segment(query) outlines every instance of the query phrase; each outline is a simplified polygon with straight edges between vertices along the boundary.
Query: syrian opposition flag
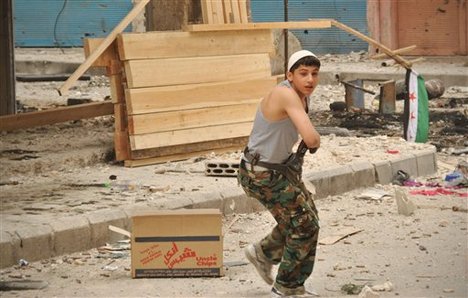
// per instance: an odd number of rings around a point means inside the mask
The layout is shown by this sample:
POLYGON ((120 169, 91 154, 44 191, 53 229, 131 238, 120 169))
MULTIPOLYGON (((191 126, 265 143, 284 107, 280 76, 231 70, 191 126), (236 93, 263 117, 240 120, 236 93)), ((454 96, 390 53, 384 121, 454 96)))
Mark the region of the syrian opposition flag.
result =
POLYGON ((404 136, 407 141, 423 143, 427 141, 429 128, 429 119, 428 96, 424 80, 418 73, 408 68, 406 75, 407 97, 405 101, 404 112, 404 136))

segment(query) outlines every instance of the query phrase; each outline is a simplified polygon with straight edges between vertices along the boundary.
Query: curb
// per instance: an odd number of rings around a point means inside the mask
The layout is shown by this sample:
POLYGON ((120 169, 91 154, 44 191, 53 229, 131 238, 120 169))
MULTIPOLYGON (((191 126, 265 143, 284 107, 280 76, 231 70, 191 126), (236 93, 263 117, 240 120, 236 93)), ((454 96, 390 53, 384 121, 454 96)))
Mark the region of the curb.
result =
MULTIPOLYGON (((136 207, 123 208, 125 209, 103 210, 94 211, 80 216, 66 217, 47 224, 38 224, 15 227, 15 231, 0 231, 0 269, 17 264, 20 259, 24 259, 30 262, 53 257, 68 253, 72 253, 102 246, 107 242, 113 242, 123 239, 123 236, 109 231, 108 226, 112 225, 131 231, 131 215, 140 208, 136 207)), ((394 174, 399 170, 404 170, 412 177, 424 176, 437 172, 436 153, 435 149, 420 152, 416 154, 407 154, 392 160, 373 163, 362 161, 352 163, 348 165, 333 168, 318 172, 312 172, 304 174, 304 180, 314 185, 317 199, 325 198, 331 195, 337 195, 355 189, 368 187, 378 184, 387 184, 391 182, 394 174)), ((176 201, 162 198, 157 207, 170 210, 177 209, 218 208, 225 215, 236 213, 247 213, 264 210, 263 206, 254 199, 247 198, 240 187, 236 187, 208 194, 196 193, 190 198, 184 197, 176 201)))

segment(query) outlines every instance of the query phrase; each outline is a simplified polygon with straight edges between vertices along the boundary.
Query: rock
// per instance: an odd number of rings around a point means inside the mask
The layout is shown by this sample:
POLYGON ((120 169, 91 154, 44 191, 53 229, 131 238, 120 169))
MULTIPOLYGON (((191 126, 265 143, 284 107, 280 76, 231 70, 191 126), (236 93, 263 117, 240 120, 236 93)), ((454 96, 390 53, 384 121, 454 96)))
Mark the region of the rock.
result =
POLYGON ((380 291, 391 292, 394 288, 393 284, 390 282, 388 281, 381 285, 373 285, 371 289, 375 291, 380 291))
POLYGON ((380 297, 379 293, 375 292, 369 287, 366 284, 366 287, 365 285, 359 294, 358 297, 361 298, 378 298, 380 297))

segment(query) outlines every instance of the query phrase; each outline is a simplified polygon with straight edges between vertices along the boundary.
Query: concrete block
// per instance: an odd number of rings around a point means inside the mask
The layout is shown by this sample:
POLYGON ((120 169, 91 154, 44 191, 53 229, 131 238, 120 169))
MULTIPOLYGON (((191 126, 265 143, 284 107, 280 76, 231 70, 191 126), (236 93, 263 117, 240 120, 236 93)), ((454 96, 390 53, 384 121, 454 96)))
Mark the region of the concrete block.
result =
POLYGON ((376 182, 375 173, 374 167, 372 163, 365 161, 361 161, 350 164, 350 166, 353 172, 353 187, 356 188, 373 186, 376 182))
POLYGON ((330 195, 337 195, 354 189, 353 175, 353 171, 350 166, 346 165, 344 166, 338 167, 328 170, 331 174, 330 175, 330 195))
POLYGON ((316 192, 316 198, 324 198, 330 195, 330 175, 331 173, 327 171, 315 171, 317 172, 306 173, 308 174, 304 175, 303 180, 305 180, 309 182, 314 185, 316 192))
POLYGON ((390 161, 379 161, 381 162, 376 162, 373 164, 376 178, 376 182, 382 184, 389 184, 393 181, 392 169, 390 161))
POLYGON ((30 225, 28 226, 23 226, 17 229, 16 232, 17 235, 20 240, 20 244, 16 258, 20 259, 24 259, 30 262, 49 258, 54 256, 53 239, 53 231, 51 225, 30 225))
POLYGON ((436 156, 435 152, 431 150, 426 150, 428 151, 419 152, 415 154, 417 166, 418 176, 423 176, 430 175, 436 172, 437 171, 436 160, 436 156))
POLYGON ((413 178, 418 176, 418 171, 417 167, 416 158, 414 155, 406 155, 393 160, 391 160, 392 173, 392 177, 399 171, 397 170, 402 170, 409 174, 409 176, 413 178))
POLYGON ((92 248, 91 243, 91 229, 88 220, 82 216, 72 216, 58 219, 50 223, 54 233, 53 242, 54 240, 54 249, 55 255, 61 255, 74 252, 83 251, 92 248))
POLYGON ((90 213, 86 215, 87 221, 88 219, 91 234, 90 245, 92 247, 98 247, 106 244, 107 243, 113 243, 122 239, 126 239, 126 237, 113 232, 108 229, 108 226, 111 225, 124 229, 128 231, 131 231, 130 223, 129 218, 126 213, 122 210, 99 210, 90 213))
POLYGON ((17 252, 19 251, 20 247, 20 240, 17 235, 13 235, 5 231, 0 231, 0 268, 5 268, 17 264, 19 259, 17 256, 17 252))
POLYGON ((210 176, 230 176, 235 177, 238 175, 239 169, 239 161, 223 161, 212 160, 205 162, 205 175, 210 176))

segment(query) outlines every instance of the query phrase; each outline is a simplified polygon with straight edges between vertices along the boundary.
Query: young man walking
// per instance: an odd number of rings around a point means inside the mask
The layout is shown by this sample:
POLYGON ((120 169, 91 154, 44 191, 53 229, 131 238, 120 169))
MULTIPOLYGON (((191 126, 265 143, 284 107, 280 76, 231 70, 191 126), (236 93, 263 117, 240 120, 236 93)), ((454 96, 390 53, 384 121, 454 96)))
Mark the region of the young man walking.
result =
MULTIPOLYGON (((287 79, 272 89, 270 93, 263 98, 256 113, 253 128, 241 160, 238 180, 247 195, 258 200, 271 212, 277 223, 273 230, 260 241, 249 245, 245 251, 246 257, 255 267, 260 275, 272 288, 272 297, 307 297, 313 294, 305 290, 304 283, 313 271, 319 228, 317 211, 309 191, 305 188, 300 176, 300 172, 292 176, 285 168, 290 169, 288 163, 291 159, 293 147, 297 142, 299 134, 307 149, 316 150, 320 145, 320 136, 312 124, 308 116, 308 100, 318 84, 320 61, 311 51, 301 50, 291 55, 288 62, 287 79), (273 265, 279 265, 275 281, 271 273, 273 265)), ((302 163, 295 167, 302 168, 302 163)))

